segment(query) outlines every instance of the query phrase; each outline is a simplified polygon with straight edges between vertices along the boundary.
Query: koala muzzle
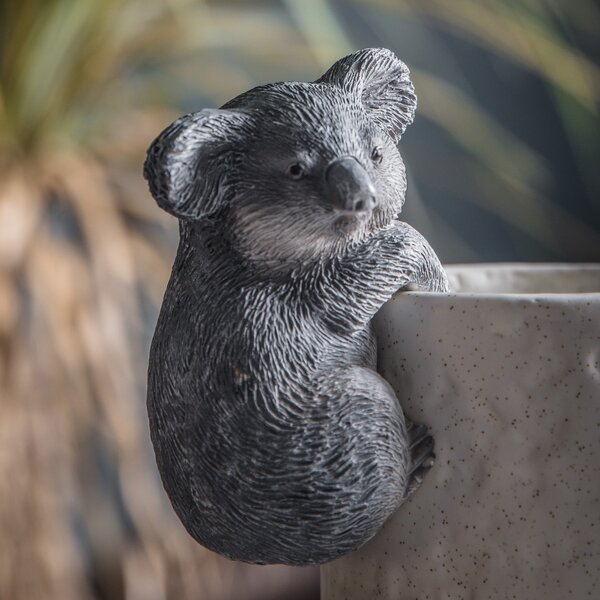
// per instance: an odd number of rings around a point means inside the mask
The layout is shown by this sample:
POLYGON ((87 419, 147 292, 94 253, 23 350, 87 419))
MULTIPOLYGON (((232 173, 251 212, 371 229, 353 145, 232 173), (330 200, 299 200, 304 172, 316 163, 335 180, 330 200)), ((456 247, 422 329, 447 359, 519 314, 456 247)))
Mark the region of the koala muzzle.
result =
POLYGON ((332 160, 325 169, 325 183, 326 195, 336 209, 351 212, 368 212, 377 205, 376 190, 366 170, 354 156, 344 156, 332 160))

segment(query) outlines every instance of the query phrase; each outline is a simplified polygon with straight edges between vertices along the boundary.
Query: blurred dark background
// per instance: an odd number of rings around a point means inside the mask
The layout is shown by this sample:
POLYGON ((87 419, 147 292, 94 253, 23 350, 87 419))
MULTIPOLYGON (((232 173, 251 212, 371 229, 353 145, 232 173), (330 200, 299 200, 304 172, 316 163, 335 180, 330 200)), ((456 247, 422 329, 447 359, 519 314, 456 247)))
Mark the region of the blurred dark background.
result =
POLYGON ((410 177, 404 218, 425 234, 444 262, 513 261, 600 261, 600 66, 600 10, 594 1, 528 0, 276 0, 0 0, 0 600, 317 599, 318 570, 246 566, 219 558, 192 542, 175 518, 159 483, 149 442, 144 404, 147 349, 177 243, 177 223, 156 207, 140 176, 145 150, 156 134, 182 112, 212 107, 257 84, 280 80, 314 80, 341 56, 362 47, 388 46, 410 66, 419 99, 417 118, 400 143, 410 177))

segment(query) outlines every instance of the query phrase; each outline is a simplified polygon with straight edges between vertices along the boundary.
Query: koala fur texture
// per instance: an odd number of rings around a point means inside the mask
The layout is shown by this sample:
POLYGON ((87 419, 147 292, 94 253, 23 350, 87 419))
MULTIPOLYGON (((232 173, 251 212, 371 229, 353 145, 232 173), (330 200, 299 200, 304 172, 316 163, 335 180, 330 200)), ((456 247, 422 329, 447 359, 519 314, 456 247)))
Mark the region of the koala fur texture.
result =
POLYGON ((389 50, 368 48, 339 60, 316 83, 275 83, 254 88, 217 109, 203 110, 178 119, 150 145, 144 173, 157 204, 180 220, 180 243, 151 347, 147 403, 151 435, 161 477, 175 511, 191 535, 204 546, 233 559, 255 563, 319 564, 336 558, 366 543, 418 484, 422 471, 431 465, 433 441, 423 426, 408 426, 392 387, 376 372, 376 350, 369 320, 397 289, 410 284, 432 291, 447 291, 447 278, 433 250, 419 232, 396 219, 403 205, 406 186, 405 169, 396 144, 413 117, 417 102, 407 67, 389 50))

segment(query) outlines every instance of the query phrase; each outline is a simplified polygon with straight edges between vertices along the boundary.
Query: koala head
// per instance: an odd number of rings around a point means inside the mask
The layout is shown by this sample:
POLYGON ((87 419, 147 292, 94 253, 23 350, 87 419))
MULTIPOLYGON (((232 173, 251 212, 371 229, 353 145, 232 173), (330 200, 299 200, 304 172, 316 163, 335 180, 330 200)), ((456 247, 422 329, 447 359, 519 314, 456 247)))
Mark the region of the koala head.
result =
POLYGON ((406 187, 405 169, 396 144, 414 116, 416 99, 407 68, 392 52, 384 49, 367 49, 352 54, 338 61, 314 83, 278 83, 257 87, 235 98, 219 109, 204 110, 181 117, 158 136, 149 149, 144 171, 153 195, 160 206, 186 223, 192 224, 205 219, 220 223, 242 253, 253 260, 276 264, 296 262, 341 252, 346 245, 366 238, 392 221, 401 210, 406 187))

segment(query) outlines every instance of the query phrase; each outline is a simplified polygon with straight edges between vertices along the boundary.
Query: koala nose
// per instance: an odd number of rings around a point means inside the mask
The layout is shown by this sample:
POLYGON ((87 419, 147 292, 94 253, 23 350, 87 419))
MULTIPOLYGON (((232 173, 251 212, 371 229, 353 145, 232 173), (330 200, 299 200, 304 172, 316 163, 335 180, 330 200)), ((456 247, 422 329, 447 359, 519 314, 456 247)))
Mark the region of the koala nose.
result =
POLYGON ((376 190, 366 170, 354 156, 344 156, 332 160, 325 169, 325 181, 326 195, 335 207, 344 211, 359 212, 366 212, 371 210, 377 205, 376 190))

